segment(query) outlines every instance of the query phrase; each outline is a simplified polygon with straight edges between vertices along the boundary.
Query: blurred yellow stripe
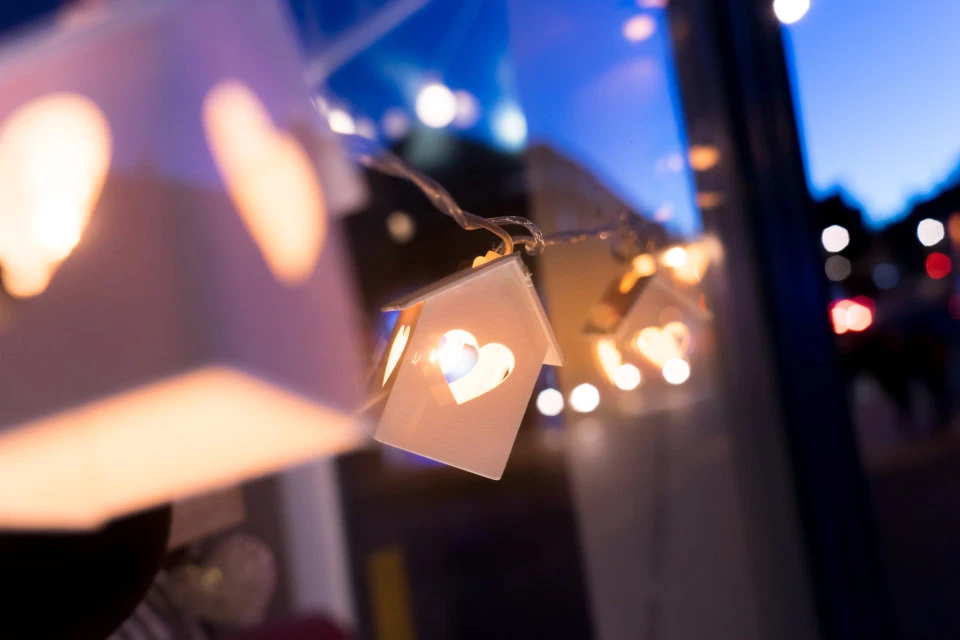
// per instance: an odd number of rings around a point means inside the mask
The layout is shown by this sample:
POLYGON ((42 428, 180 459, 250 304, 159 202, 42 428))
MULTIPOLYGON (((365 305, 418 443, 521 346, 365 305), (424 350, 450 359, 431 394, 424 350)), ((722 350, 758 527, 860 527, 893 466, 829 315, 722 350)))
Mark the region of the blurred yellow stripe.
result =
POLYGON ((410 603, 409 588, 404 556, 400 546, 392 545, 371 553, 367 559, 368 586, 374 622, 375 640, 416 640, 410 603))

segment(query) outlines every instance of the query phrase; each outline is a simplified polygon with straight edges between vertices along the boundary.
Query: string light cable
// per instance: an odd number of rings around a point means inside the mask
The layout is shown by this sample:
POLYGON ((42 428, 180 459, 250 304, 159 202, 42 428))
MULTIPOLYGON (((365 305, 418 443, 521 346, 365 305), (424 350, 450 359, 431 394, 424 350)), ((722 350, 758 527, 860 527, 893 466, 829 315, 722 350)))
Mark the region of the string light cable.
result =
POLYGON ((450 217, 464 230, 484 229, 501 239, 495 251, 503 256, 510 255, 519 246, 530 255, 540 255, 547 247, 562 244, 574 244, 595 238, 605 240, 618 236, 621 241, 613 251, 621 260, 628 260, 640 251, 636 248, 649 223, 623 210, 617 217, 615 223, 591 229, 567 231, 547 235, 530 219, 520 216, 505 216, 486 218, 464 210, 444 187, 435 180, 409 165, 392 152, 361 136, 349 134, 339 134, 351 156, 361 165, 377 172, 406 180, 415 184, 437 210, 450 217), (506 230, 506 226, 520 226, 526 231, 528 235, 513 235, 506 230))

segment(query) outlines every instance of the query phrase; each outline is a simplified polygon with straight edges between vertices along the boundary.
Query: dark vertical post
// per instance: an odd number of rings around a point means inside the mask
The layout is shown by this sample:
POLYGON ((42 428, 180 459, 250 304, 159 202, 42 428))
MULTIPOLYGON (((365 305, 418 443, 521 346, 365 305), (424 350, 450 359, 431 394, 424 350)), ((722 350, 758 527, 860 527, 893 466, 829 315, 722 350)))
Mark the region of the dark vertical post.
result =
POLYGON ((715 206, 703 210, 705 231, 719 238, 725 255, 714 281, 724 389, 731 412, 734 440, 766 636, 781 638, 893 638, 894 632, 873 518, 828 321, 826 291, 811 200, 807 190, 780 31, 769 0, 673 0, 669 12, 680 91, 690 144, 711 146, 720 150, 721 162, 713 169, 697 173, 697 191, 715 206), (811 608, 817 613, 815 630, 792 624, 811 608))

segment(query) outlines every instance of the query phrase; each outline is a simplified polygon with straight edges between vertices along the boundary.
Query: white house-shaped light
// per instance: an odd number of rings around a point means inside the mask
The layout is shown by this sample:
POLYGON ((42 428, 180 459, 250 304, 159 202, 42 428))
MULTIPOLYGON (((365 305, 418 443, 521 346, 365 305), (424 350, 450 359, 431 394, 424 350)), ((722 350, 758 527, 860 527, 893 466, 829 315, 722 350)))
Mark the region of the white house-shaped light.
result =
POLYGON ((493 479, 501 477, 542 365, 563 365, 563 357, 529 274, 519 256, 514 254, 455 274, 384 308, 401 312, 374 379, 386 395, 375 436, 378 441, 493 479))
POLYGON ((644 365, 660 372, 667 380, 679 381, 683 376, 676 377, 676 367, 690 372, 689 356, 695 343, 713 339, 705 328, 712 316, 697 297, 692 297, 689 292, 678 288, 669 277, 657 273, 651 276, 617 279, 611 284, 600 301, 589 310, 587 321, 583 329, 584 336, 594 341, 596 363, 611 383, 615 383, 616 370, 623 362, 644 365))
POLYGON ((0 53, 0 272, 7 292, 0 335, 0 528, 86 528, 121 514, 228 485, 355 446, 361 438, 352 418, 362 396, 360 361, 354 334, 352 291, 331 216, 341 209, 328 169, 341 162, 332 142, 293 133, 297 105, 309 105, 294 39, 277 4, 246 1, 136 4, 127 12, 30 35, 0 53))

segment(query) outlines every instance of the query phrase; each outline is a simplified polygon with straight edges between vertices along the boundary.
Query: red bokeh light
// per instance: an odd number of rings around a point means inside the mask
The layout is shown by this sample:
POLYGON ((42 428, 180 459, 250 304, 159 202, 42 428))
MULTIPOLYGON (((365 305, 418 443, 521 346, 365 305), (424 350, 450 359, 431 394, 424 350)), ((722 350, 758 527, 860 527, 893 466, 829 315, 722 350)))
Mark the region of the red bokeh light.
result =
POLYGON ((934 252, 927 256, 926 263, 926 271, 929 277, 933 279, 941 279, 950 273, 952 269, 952 263, 950 258, 945 254, 938 252, 934 252))
POLYGON ((948 303, 948 310, 950 315, 952 319, 956 320, 960 320, 960 294, 955 293, 950 296, 948 303))
POLYGON ((872 326, 875 306, 873 300, 865 296, 859 296, 853 299, 844 299, 836 301, 830 305, 830 316, 835 334, 843 334, 849 332, 861 332, 872 326))

